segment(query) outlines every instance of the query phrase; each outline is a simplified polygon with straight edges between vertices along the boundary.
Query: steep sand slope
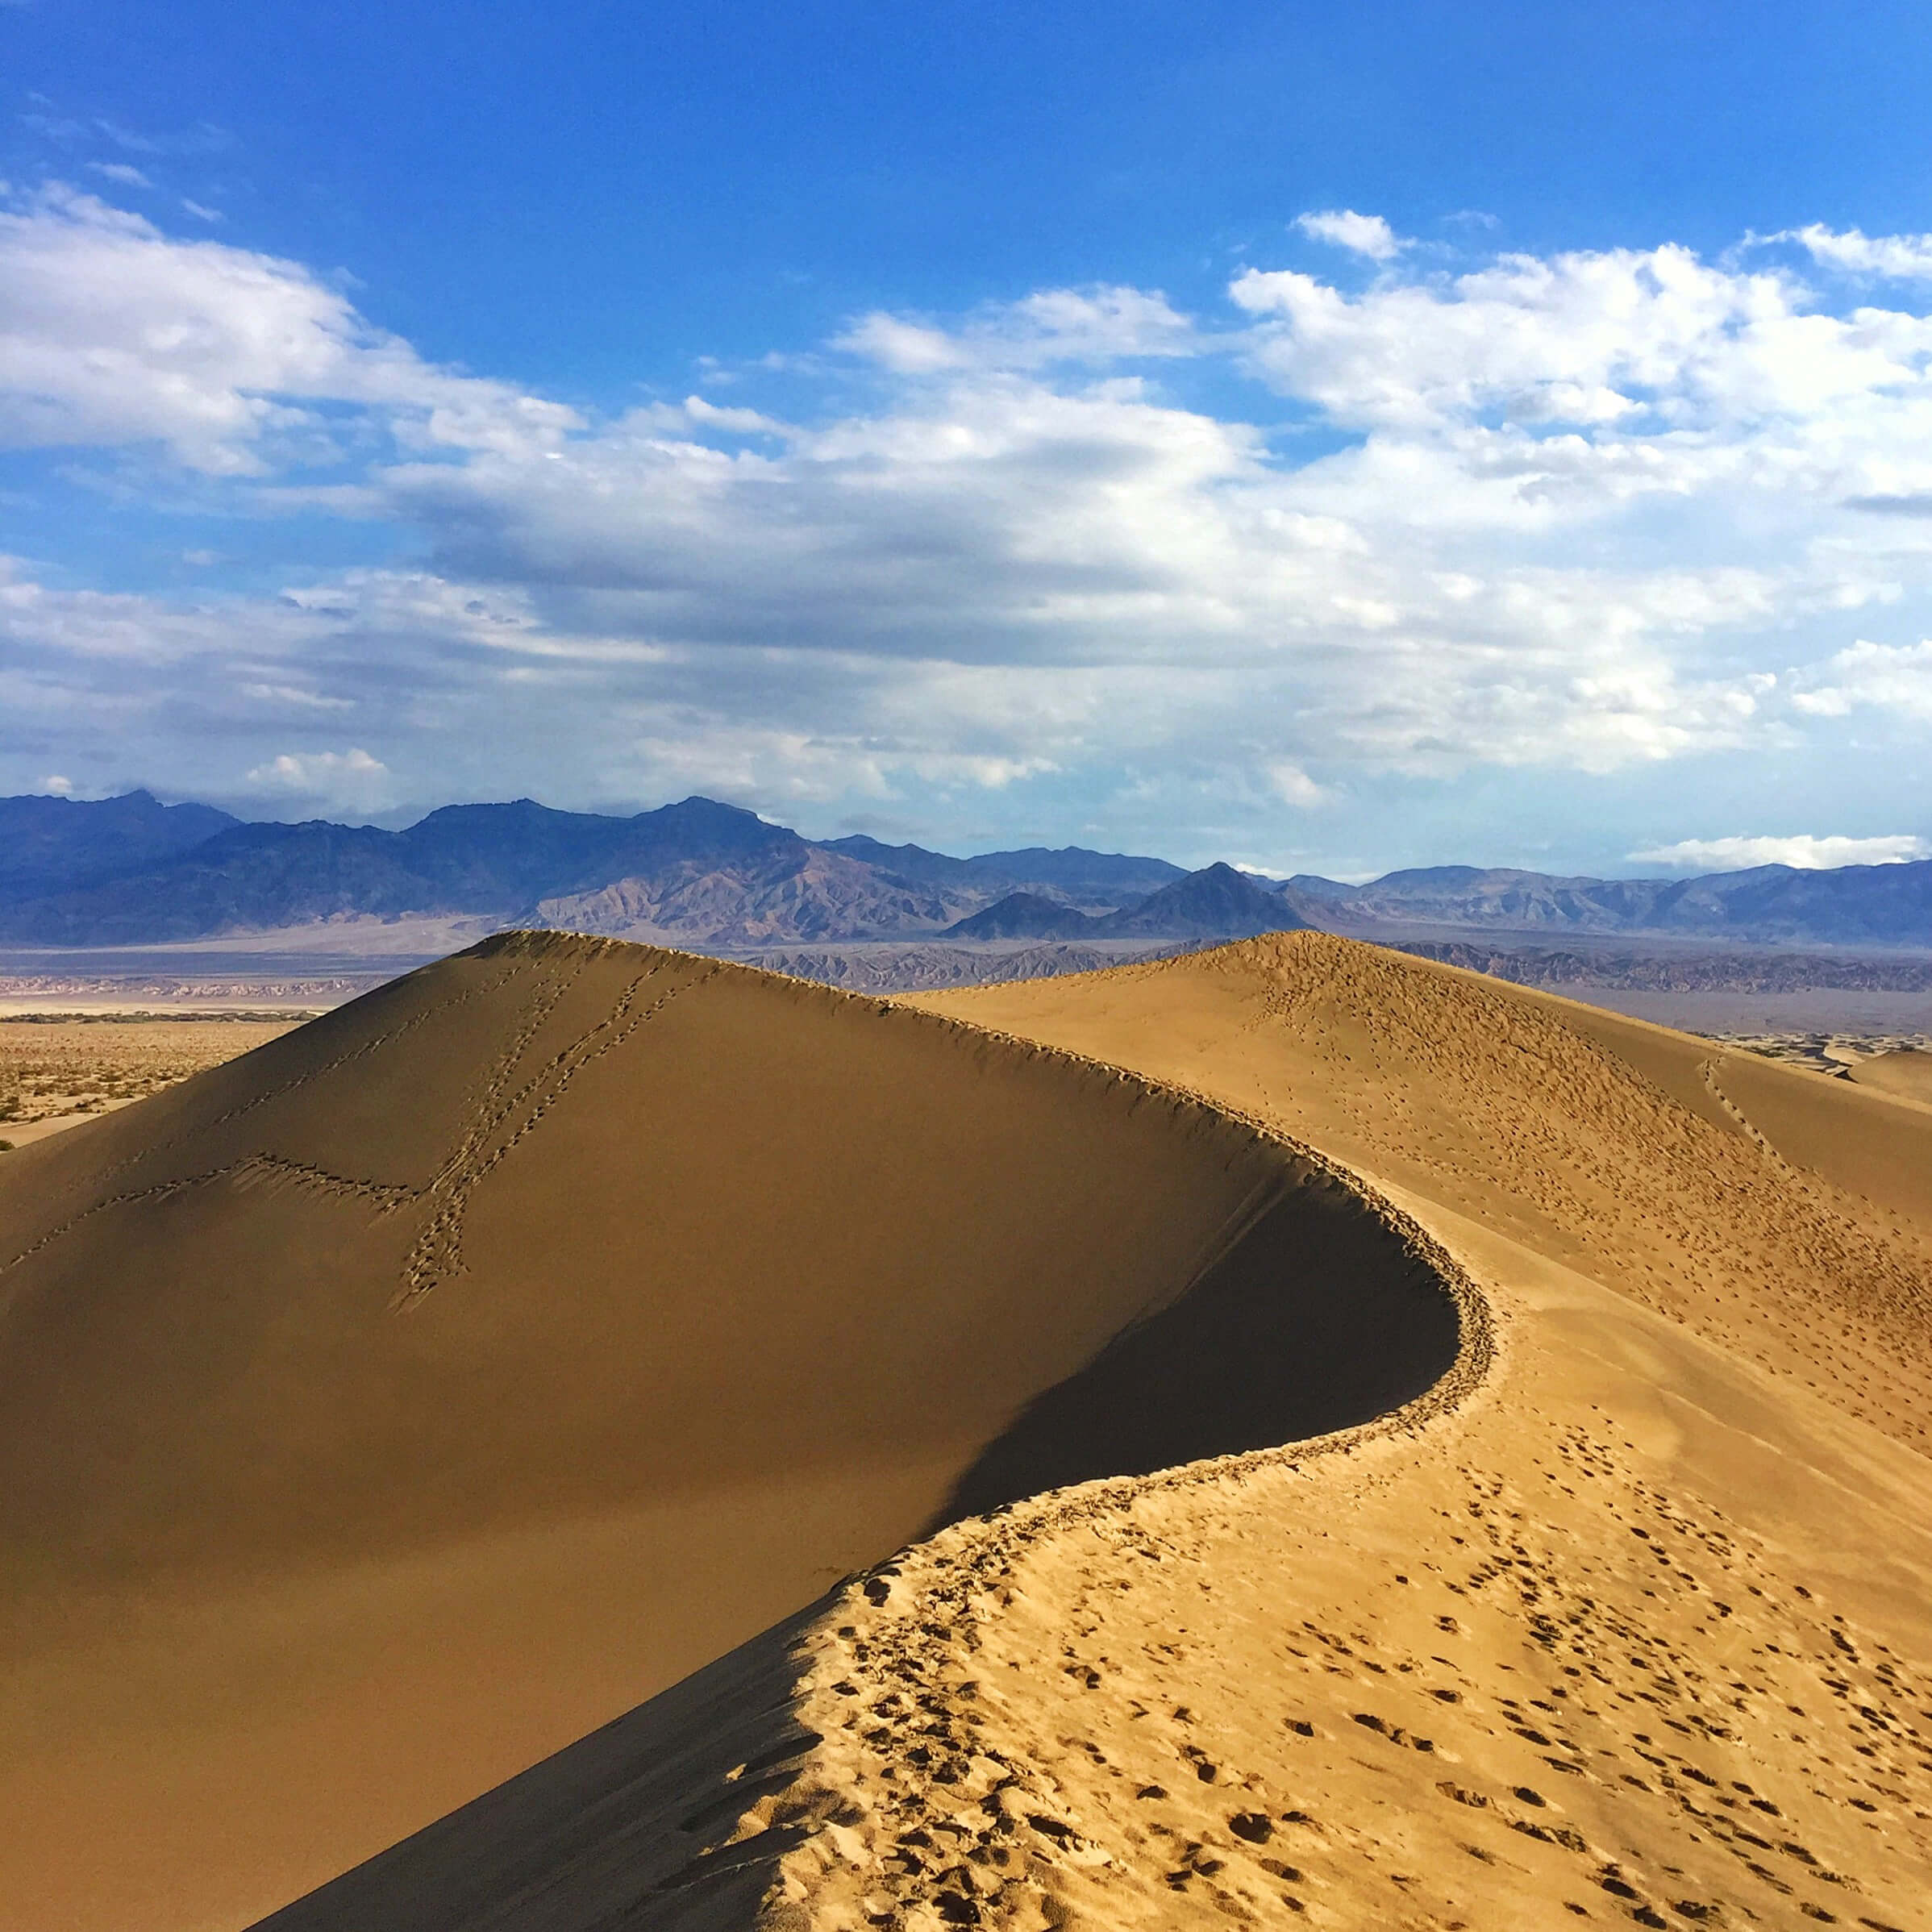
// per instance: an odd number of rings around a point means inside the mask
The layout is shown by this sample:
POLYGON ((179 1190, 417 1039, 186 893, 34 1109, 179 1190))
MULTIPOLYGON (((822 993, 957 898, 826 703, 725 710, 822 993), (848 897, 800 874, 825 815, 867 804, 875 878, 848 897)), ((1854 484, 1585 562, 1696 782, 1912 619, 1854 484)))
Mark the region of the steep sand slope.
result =
POLYGON ((945 1020, 736 968, 612 942, 510 935, 426 970, 163 1095, 8 1158, 0 1177, 0 1919, 8 1928, 235 1926, 290 1898, 681 1677, 949 1515, 1075 1478, 1159 1465, 1356 1422, 1424 1392, 1455 1359, 1460 1330, 1431 1253, 1319 1162, 1194 1101, 945 1020), (1091 1380, 1012 1420, 1143 1317, 1110 1369, 1096 1427, 1091 1380))
POLYGON ((1496 1321, 1466 1320, 1457 1368, 1397 1417, 1322 1442, 1067 1490, 950 1527, 630 1717, 281 1915, 277 1932, 639 1926, 1164 1926, 1236 1923, 1539 1929, 1568 1923, 1922 1928, 1932 1919, 1932 1468, 1925 1453, 1932 1119, 1924 1110, 1555 999, 1313 935, 1072 981, 921 997, 919 1005, 1190 1086, 1346 1162, 1465 1265, 1496 1321))

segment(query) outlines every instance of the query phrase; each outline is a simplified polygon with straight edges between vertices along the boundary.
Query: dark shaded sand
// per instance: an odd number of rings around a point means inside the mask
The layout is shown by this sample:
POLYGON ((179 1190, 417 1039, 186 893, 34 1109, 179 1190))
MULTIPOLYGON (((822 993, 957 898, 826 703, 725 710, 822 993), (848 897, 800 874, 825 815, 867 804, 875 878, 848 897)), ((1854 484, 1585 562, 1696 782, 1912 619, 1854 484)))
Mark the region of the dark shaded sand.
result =
MULTIPOLYGON (((0 1888, 9 1928, 236 1926, 341 1871, 788 1616, 938 1521, 1065 1481, 1283 1440, 1380 1414, 1430 1386, 1455 1357, 1458 1325, 1426 1246, 1326 1163, 1196 1099, 958 1022, 737 968, 613 942, 509 935, 421 972, 158 1097, 6 1158, 0 1196, 0 1543, 6 1564, 0 1888)), ((706 1753, 785 1705, 769 1643, 746 1668, 756 1709, 704 1722, 706 1753)), ((360 1924, 456 1924, 448 1872, 410 1916, 387 1901, 360 1924)), ((677 1730, 699 1684, 619 1734, 677 1730)), ((489 1866, 467 1844, 456 1859, 473 1895, 489 1866)))
MULTIPOLYGON (((1932 1118, 1922 1108, 1630 1020, 1319 935, 1293 935, 1077 980, 920 997, 918 1006, 1187 1087, 1297 1142, 1386 1200, 1389 1235, 1458 1298, 1461 1339, 1449 1371, 1397 1414, 1320 1440, 1077 1485, 951 1524, 650 1703, 279 1916, 277 1930, 760 1927, 765 1932, 1269 1926, 1530 1932, 1571 1924, 1919 1930, 1932 1922, 1932 1118)), ((954 1478, 956 1506, 1148 1449, 1099 1391, 1112 1364, 1137 1396, 1170 1354, 1178 1389, 1214 1359, 1239 1388, 1262 1325, 1238 1243, 1218 1273, 1052 1389, 954 1478)), ((1307 1288, 1339 1254, 1333 1219, 1289 1243, 1280 1292, 1311 1320, 1326 1305, 1307 1288)), ((1384 1347, 1389 1330, 1371 1323, 1344 1346, 1384 1347)), ((1376 1303, 1359 1274, 1334 1298, 1376 1303)))

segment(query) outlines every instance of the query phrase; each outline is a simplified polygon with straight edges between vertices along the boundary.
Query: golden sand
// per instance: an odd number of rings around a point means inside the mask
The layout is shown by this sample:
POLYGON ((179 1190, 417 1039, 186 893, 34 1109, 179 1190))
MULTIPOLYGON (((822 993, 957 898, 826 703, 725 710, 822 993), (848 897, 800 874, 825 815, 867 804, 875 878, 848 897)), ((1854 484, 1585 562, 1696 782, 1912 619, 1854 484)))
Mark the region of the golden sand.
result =
POLYGON ((1856 1083, 1893 1097, 1932 1106, 1932 1051, 1917 1042, 1862 1059, 1851 1067, 1850 1076, 1856 1083))
POLYGON ((1147 967, 885 1004, 641 948, 556 939, 495 940, 139 1106, 15 1155, 0 1172, 0 1505, 10 1575, 0 1886, 19 1926, 239 1926, 633 1705, 628 1716, 278 1916, 278 1927, 1177 1926, 1538 1927, 1569 1923, 1926 1926, 1932 1876, 1932 1474, 1925 1455, 1932 1243, 1932 1113, 1885 1093, 1349 942, 1296 934, 1147 967))

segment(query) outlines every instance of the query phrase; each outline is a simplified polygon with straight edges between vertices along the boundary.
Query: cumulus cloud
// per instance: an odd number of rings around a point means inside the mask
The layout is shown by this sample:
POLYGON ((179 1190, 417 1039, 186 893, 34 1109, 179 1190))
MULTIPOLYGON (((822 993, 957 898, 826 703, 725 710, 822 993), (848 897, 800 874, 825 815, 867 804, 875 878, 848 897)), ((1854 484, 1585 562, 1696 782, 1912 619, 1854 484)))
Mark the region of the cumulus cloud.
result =
POLYGON ((1248 352, 1256 370, 1286 392, 1314 400, 1340 423, 1409 431, 1476 427, 1574 430, 1590 438, 1598 475, 1609 476, 1608 455, 1643 452, 1648 466, 1626 462, 1625 476, 1638 488, 1693 484, 1709 473, 1716 454, 1698 439, 1751 427, 1774 435, 1781 425, 1839 427, 1842 411, 1867 411, 1882 398, 1922 410, 1932 322, 1913 313, 1860 310, 1842 318, 1817 313, 1813 293, 1780 271, 1738 272, 1707 263, 1679 245, 1651 249, 1507 256, 1464 276, 1389 284, 1353 298, 1297 271, 1245 270, 1230 293, 1258 322, 1248 352))
POLYGON ((1842 717, 1859 708, 1874 708, 1894 716, 1932 722, 1932 639, 1909 645, 1886 645, 1860 639, 1815 668, 1794 673, 1792 704, 1798 711, 1821 717, 1842 717))
POLYGON ((991 306, 951 328, 931 321, 876 312, 860 319, 833 344, 899 375, 921 376, 965 370, 1038 368, 1056 364, 1092 364, 1189 354, 1199 347, 1191 319, 1173 310, 1163 294, 1124 287, 1043 290, 1015 302, 991 306))
POLYGON ((1278 760, 1267 767, 1267 778, 1274 794, 1285 803, 1303 809, 1314 808, 1331 802, 1331 793, 1315 781, 1301 766, 1292 762, 1278 760))
POLYGON ((1293 227, 1308 237, 1331 244, 1380 262, 1391 261, 1409 244, 1395 235, 1385 218, 1346 210, 1305 213, 1295 219, 1293 227))
POLYGON ((1732 836, 1709 839, 1690 839, 1628 853, 1630 860, 1704 872, 1735 871, 1772 865, 1814 871, 1850 865, 1881 865, 1932 858, 1932 843, 1917 836, 1901 834, 1861 837, 1836 835, 1732 836))
POLYGON ((282 754, 246 774, 250 783, 284 789, 314 789, 316 781, 347 777, 361 780, 386 774, 386 768, 364 751, 352 747, 344 753, 282 754))
POLYGON ((343 453, 339 431, 321 405, 356 405, 385 433, 422 449, 539 448, 554 446, 579 420, 567 406, 425 364, 406 343, 368 324, 344 296, 299 264, 239 248, 169 239, 147 220, 73 189, 51 188, 0 211, 0 443, 17 448, 157 445, 181 465, 213 475, 256 475, 306 460, 335 460, 343 453))
POLYGON ((379 809, 393 797, 389 767, 363 749, 352 747, 344 752, 281 753, 247 771, 245 782, 252 789, 288 800, 314 801, 337 809, 365 811, 379 809))

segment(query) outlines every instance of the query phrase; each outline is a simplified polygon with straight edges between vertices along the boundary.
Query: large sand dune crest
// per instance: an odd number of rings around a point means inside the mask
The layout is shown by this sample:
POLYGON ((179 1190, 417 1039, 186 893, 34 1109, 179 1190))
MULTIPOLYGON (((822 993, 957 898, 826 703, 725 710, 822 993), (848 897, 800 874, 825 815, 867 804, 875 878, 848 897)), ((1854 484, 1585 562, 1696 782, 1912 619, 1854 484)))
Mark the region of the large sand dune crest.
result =
POLYGON ((1318 936, 1293 935, 1089 979, 921 997, 931 1009, 1195 1089, 1353 1172, 1476 1280, 1497 1323, 1497 1353, 1476 1385, 1457 1368, 1401 1415, 1311 1443, 1061 1490, 945 1526, 826 1603, 611 1728, 290 1909, 277 1932, 624 1927, 1148 1927, 1245 1924, 1539 1932, 1555 1923, 1919 1929, 1932 1894, 1932 1467, 1926 1457, 1932 1230, 1922 1184, 1932 1151, 1925 1110, 1565 1002, 1318 936), (764 1698, 767 1726, 709 1744, 709 1726, 764 1698))
POLYGON ((17 1826, 1 1877, 16 1925, 233 1926, 315 1884, 727 1651, 937 1522, 1065 1480, 1144 1470, 1364 1421, 1426 1390, 1468 1340, 1437 1251, 1337 1167, 1210 1103, 1050 1048, 744 969, 611 942, 510 935, 426 970, 135 1108, 12 1157, 0 1181, 0 1537, 10 1578, 1 1802, 17 1826))

